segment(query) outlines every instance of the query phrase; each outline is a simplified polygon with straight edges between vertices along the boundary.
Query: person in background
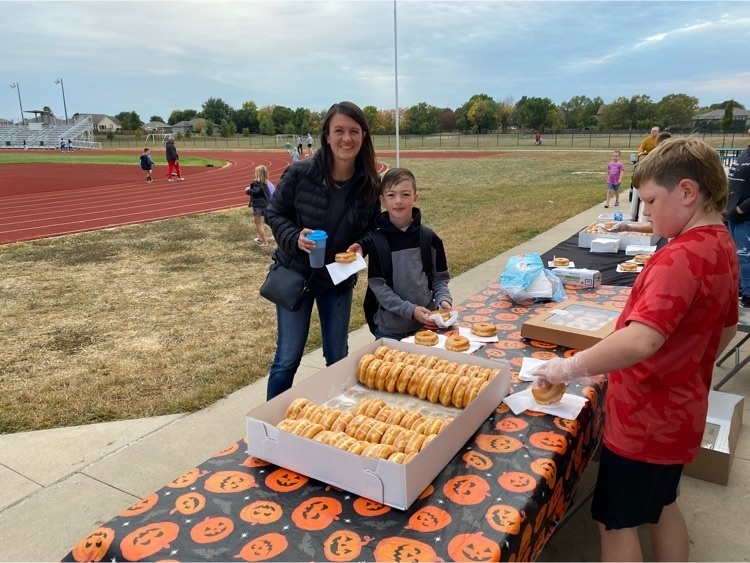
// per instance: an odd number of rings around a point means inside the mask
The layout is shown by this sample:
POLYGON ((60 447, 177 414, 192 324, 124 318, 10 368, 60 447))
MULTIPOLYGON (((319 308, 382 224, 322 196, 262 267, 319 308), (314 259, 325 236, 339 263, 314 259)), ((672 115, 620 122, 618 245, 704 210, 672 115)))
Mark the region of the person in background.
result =
POLYGON ((667 131, 661 131, 657 136, 655 141, 657 146, 663 142, 671 138, 672 138, 672 136, 671 132, 667 131))
POLYGON ((175 141, 174 137, 170 137, 166 144, 166 159, 168 163, 168 182, 174 182, 173 173, 176 173, 177 179, 180 181, 185 181, 181 174, 178 152, 175 146, 175 141))
POLYGON ((24 151, 26 151, 28 150, 28 146, 26 141, 24 138, 23 143, 23 147, 24 151))
POLYGON ((727 202, 727 179, 718 153, 706 143, 693 137, 666 141, 640 162, 633 179, 656 234, 674 239, 654 254, 639 275, 619 317, 614 332, 596 345, 569 358, 555 358, 534 369, 535 386, 545 388, 551 384, 575 382, 606 374, 605 418, 598 478, 590 511, 600 530, 602 561, 643 561, 637 527, 648 524, 656 561, 689 561, 689 542, 687 526, 676 499, 684 465, 695 459, 702 442, 715 359, 737 333, 738 310, 737 299, 738 263, 733 241, 721 218, 727 202))
POLYGON ((291 152, 292 160, 293 163, 297 163, 299 160, 299 151, 297 147, 293 147, 291 152))
POLYGON ((71 139, 68 139, 67 144, 68 152, 73 152, 73 143, 71 139))
POLYGON ((66 144, 64 138, 61 137, 60 140, 59 145, 60 143, 60 151, 62 152, 66 152, 66 144))
POLYGON ((268 243, 264 227, 264 215, 269 202, 275 190, 274 185, 269 181, 267 168, 263 165, 255 167, 255 178, 251 185, 245 191, 246 195, 250 196, 250 200, 249 204, 253 211, 253 218, 258 236, 254 240, 260 247, 267 247, 268 243))
POLYGON ((303 145, 302 140, 300 136, 297 136, 297 144, 298 156, 303 159, 303 145))
POLYGON ((148 148, 144 148, 143 152, 140 156, 140 166, 142 170, 146 172, 146 183, 153 183, 152 175, 151 177, 153 166, 154 164, 148 148))
POLYGON ((729 198, 727 206, 726 221, 735 244, 740 267, 740 279, 739 286, 741 307, 746 308, 750 307, 750 129, 748 129, 748 145, 734 162, 730 165, 728 174, 729 182, 729 198))
POLYGON ((660 131, 659 127, 655 126, 651 130, 650 135, 643 139, 639 147, 638 152, 638 157, 644 156, 656 148, 656 139, 660 131))
POLYGON ((310 157, 314 154, 312 148, 314 143, 313 138, 309 132, 307 135, 306 143, 308 148, 307 151, 307 156, 310 157))
POLYGON ((614 205, 619 207, 619 190, 623 174, 624 174, 624 166, 620 160, 621 153, 618 149, 612 152, 612 160, 607 166, 608 174, 606 184, 607 190, 605 208, 609 208, 609 204, 612 192, 614 193, 615 199, 614 205))
POLYGON ((362 244, 375 227, 375 219, 379 212, 379 181, 375 153, 366 118, 361 109, 352 102, 344 101, 332 105, 326 115, 322 126, 320 147, 311 158, 293 164, 285 170, 266 211, 266 220, 272 231, 278 246, 273 255, 275 261, 311 280, 306 294, 299 309, 291 312, 276 305, 277 329, 276 352, 268 379, 267 398, 271 399, 291 387, 307 341, 313 305, 317 306, 320 322, 323 352, 328 366, 348 355, 348 335, 355 274, 335 286, 326 268, 311 269, 309 255, 315 243, 306 236, 316 230, 325 230, 328 236, 325 249, 326 263, 333 263, 335 254, 346 251, 362 253, 362 244))
POLYGON ((368 285, 380 305, 374 317, 376 338, 391 338, 401 340, 422 326, 437 327, 429 315, 431 311, 440 308, 446 310, 452 310, 452 299, 448 287, 450 276, 442 240, 433 232, 431 251, 432 255, 431 272, 425 272, 421 252, 421 210, 414 206, 418 199, 416 180, 412 172, 403 168, 392 168, 382 177, 380 201, 386 210, 377 217, 376 223, 379 232, 384 235, 390 252, 388 256, 392 263, 392 285, 388 284, 379 253, 368 243, 367 252, 369 257, 368 274, 368 285))

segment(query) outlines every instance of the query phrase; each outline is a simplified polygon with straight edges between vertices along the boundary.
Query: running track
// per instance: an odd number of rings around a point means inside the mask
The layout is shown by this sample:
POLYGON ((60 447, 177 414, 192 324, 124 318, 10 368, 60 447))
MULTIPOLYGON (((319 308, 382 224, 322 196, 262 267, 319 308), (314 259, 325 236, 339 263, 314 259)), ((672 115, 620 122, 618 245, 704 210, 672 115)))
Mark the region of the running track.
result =
MULTIPOLYGON (((143 172, 135 165, 37 164, 17 164, 0 166, 0 244, 71 234, 243 206, 249 201, 243 190, 253 181, 255 166, 266 165, 272 182, 277 182, 290 160, 285 153, 235 152, 184 151, 184 155, 226 160, 228 165, 220 168, 198 167, 183 167, 184 182, 168 183, 166 177, 166 166, 157 166, 154 171, 154 183, 146 184, 143 172)), ((410 158, 430 158, 495 156, 499 153, 459 153, 409 153, 410 158)), ((380 173, 386 166, 380 163, 380 173)))

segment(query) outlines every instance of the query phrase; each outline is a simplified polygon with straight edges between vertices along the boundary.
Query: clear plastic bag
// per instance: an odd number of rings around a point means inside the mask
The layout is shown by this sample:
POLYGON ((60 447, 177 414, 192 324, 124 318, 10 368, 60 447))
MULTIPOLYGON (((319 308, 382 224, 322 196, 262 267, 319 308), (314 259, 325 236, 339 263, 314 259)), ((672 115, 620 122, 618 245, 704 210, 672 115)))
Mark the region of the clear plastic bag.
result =
POLYGON ((559 302, 566 299, 562 282, 549 270, 544 268, 540 255, 535 253, 526 253, 526 254, 511 256, 500 278, 501 289, 516 302, 541 301, 552 301, 559 302))

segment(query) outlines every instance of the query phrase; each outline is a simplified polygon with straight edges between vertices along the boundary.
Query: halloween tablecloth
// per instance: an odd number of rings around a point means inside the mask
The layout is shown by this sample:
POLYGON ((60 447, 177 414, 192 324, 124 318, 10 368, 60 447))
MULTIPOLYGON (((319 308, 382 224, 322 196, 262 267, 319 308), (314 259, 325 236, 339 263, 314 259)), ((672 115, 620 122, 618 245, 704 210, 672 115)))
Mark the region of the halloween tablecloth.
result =
MULTIPOLYGON (((246 455, 245 440, 241 440, 167 484, 164 488, 141 500, 89 534, 66 555, 65 561, 227 561, 237 559, 249 561, 420 561, 453 560, 474 561, 529 560, 536 558, 573 498, 580 477, 599 442, 603 418, 604 385, 571 384, 567 391, 588 398, 588 403, 575 421, 528 411, 516 416, 502 403, 407 512, 396 510, 246 455)), ((524 355, 543 359, 576 353, 549 343, 521 339, 521 322, 555 304, 520 306, 501 296, 498 284, 493 284, 459 306, 459 323, 495 322, 500 341, 484 346, 474 354, 511 362, 511 392, 524 390, 529 384, 516 378, 524 355)), ((594 290, 568 291, 568 298, 623 307, 631 288, 603 286, 594 290)))

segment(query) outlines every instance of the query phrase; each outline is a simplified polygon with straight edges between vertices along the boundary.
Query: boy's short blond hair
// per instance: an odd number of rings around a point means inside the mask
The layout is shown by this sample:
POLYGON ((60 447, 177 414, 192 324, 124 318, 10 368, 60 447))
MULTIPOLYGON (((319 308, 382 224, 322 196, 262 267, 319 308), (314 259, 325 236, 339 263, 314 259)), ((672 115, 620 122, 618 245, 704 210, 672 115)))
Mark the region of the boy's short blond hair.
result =
POLYGON ((394 186, 399 184, 404 181, 410 181, 416 194, 417 188, 416 180, 413 173, 407 169, 403 168, 392 168, 387 171, 382 178, 381 183, 381 194, 385 193, 394 186))
POLYGON ((684 179, 695 181, 706 200, 705 212, 719 211, 724 212, 728 197, 728 181, 718 152, 702 140, 695 138, 672 138, 661 143, 640 162, 633 173, 632 181, 637 190, 641 183, 650 180, 671 191, 684 179))

